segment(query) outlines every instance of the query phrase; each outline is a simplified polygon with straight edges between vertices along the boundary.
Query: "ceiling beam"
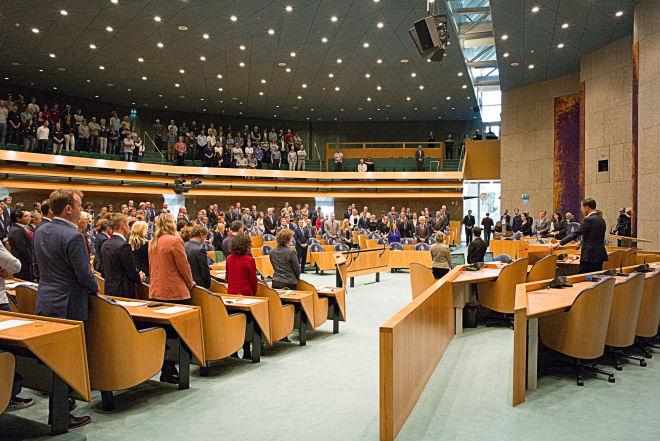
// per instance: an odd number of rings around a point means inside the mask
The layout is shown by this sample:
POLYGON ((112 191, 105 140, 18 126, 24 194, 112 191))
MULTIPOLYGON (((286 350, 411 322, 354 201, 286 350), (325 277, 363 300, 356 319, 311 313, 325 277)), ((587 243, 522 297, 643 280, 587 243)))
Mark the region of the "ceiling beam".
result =
POLYGON ((484 61, 471 61, 467 63, 467 66, 473 68, 497 68, 498 64, 497 60, 488 60, 484 61))
POLYGON ((455 14, 463 15, 476 14, 491 14, 490 7, 468 7, 466 8, 460 8, 454 9, 451 11, 455 14))

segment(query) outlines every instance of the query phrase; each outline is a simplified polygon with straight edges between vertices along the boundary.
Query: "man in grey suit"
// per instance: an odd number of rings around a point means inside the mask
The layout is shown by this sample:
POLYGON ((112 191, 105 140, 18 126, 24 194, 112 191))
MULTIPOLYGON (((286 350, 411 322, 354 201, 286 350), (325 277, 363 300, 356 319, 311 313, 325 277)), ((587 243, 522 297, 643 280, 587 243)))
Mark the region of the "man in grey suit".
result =
MULTIPOLYGON (((80 218, 82 209, 81 199, 82 193, 78 191, 59 189, 50 194, 51 209, 55 215, 53 221, 38 228, 34 238, 34 249, 39 275, 39 281, 36 311, 36 315, 83 321, 88 318, 89 296, 98 294, 98 286, 91 269, 88 252, 83 237, 78 231, 76 224, 80 218)), ((88 424, 92 419, 88 416, 77 417, 69 415, 69 428, 75 428, 88 424)))
POLYGON ((336 240, 339 232, 340 226, 339 221, 335 219, 335 214, 331 212, 329 220, 325 221, 324 225, 324 229, 329 239, 336 240))
POLYGON ((246 229, 251 229, 254 220, 252 214, 251 216, 250 211, 248 208, 244 208, 240 219, 246 229))
POLYGON ((547 214, 545 210, 539 210, 539 218, 536 222, 534 233, 542 237, 547 237, 551 227, 551 221, 545 217, 547 214))

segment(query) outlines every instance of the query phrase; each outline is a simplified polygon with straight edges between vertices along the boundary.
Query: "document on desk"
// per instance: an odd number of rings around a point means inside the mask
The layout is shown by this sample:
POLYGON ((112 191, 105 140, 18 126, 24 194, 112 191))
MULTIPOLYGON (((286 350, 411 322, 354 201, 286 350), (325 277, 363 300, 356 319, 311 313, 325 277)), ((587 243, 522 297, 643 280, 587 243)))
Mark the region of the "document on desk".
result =
POLYGON ((317 293, 328 293, 326 294, 332 293, 334 289, 330 287, 323 287, 320 289, 317 288, 317 293))
POLYGON ((138 307, 143 306, 147 304, 146 302, 141 302, 123 301, 115 300, 115 303, 121 306, 128 307, 138 307))
POLYGON ((277 289, 278 294, 282 296, 290 295, 293 292, 289 289, 277 289))
POLYGON ((38 284, 33 282, 28 282, 22 281, 24 282, 14 282, 6 283, 5 287, 10 290, 14 290, 17 286, 28 286, 37 288, 38 284))
POLYGON ((11 320, 0 321, 0 331, 3 330, 14 328, 22 326, 29 324, 34 322, 32 320, 16 319, 9 319, 11 320))
POLYGON ((172 306, 167 308, 157 309, 153 311, 157 313, 172 315, 170 314, 176 314, 181 312, 185 312, 190 310, 194 308, 179 306, 172 306))

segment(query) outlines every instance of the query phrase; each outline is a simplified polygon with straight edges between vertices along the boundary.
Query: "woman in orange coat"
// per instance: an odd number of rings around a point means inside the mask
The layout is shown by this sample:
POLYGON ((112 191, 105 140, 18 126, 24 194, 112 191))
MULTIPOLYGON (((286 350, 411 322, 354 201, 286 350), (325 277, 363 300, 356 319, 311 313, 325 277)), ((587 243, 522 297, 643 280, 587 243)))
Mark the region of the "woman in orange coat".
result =
POLYGON ((177 235, 174 217, 168 213, 164 213, 155 218, 155 229, 154 236, 149 245, 149 263, 150 281, 149 298, 174 303, 188 303, 190 296, 190 290, 194 285, 190 267, 185 252, 183 240, 177 235))

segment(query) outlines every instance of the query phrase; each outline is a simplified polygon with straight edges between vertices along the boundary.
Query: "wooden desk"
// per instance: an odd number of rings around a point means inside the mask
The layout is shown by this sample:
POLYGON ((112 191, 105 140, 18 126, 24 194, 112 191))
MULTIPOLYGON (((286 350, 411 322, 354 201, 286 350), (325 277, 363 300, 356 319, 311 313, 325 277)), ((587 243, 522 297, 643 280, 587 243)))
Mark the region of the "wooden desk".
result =
POLYGON ((85 401, 90 401, 91 395, 83 322, 42 317, 25 314, 0 312, 0 323, 10 320, 30 320, 31 323, 16 327, 0 330, 0 348, 13 353, 17 358, 16 371, 22 375, 25 387, 49 393, 49 416, 51 423, 51 436, 68 432, 69 410, 68 406, 69 388, 85 401), (44 365, 50 374, 45 379, 39 372, 36 379, 32 368, 36 366, 41 369, 44 365), (38 364, 33 363, 31 359, 36 359, 38 364))
POLYGON ((484 267, 477 271, 466 271, 467 265, 461 265, 448 277, 448 281, 453 293, 455 318, 455 331, 456 335, 461 335, 463 330, 463 310, 465 305, 471 301, 471 285, 496 280, 505 264, 495 263, 486 263, 484 267))
POLYGON ((345 299, 346 289, 339 287, 324 287, 322 288, 317 288, 317 293, 319 297, 324 297, 328 298, 329 304, 329 308, 328 315, 333 319, 333 333, 339 333, 339 321, 346 321, 346 308, 345 299))
POLYGON ((252 342, 252 362, 256 363, 260 362, 262 337, 266 342, 271 343, 269 304, 267 298, 251 296, 243 296, 241 301, 238 295, 221 294, 221 297, 226 307, 229 311, 238 311, 246 314, 247 318, 246 330, 247 340, 252 342))
POLYGON ((4 412, 10 401, 12 393, 15 368, 15 358, 13 354, 9 352, 0 351, 0 415, 4 412))
POLYGON ((211 277, 212 277, 219 280, 223 282, 226 282, 226 271, 222 270, 211 270, 211 277))
POLYGON ((409 269, 411 263, 416 262, 428 266, 432 266, 432 259, 430 251, 423 251, 405 250, 401 251, 390 250, 389 257, 389 265, 391 269, 403 269, 401 268, 409 269))
MULTIPOLYGON (((190 361, 191 355, 195 356, 200 366, 205 367, 206 363, 204 348, 201 312, 199 306, 170 304, 165 302, 155 301, 150 301, 146 304, 162 303, 164 306, 150 307, 146 305, 136 306, 130 306, 126 303, 122 305, 136 322, 148 323, 164 327, 168 332, 168 339, 175 338, 178 346, 179 360, 179 380, 178 389, 183 390, 189 388, 190 374, 190 361), (157 311, 175 306, 181 306, 189 309, 172 314, 161 313, 157 311)), ((146 301, 116 297, 105 296, 115 301, 126 302, 139 304, 146 301)))
MULTIPOLYGON (((389 271, 389 258, 390 250, 386 247, 357 250, 353 250, 341 253, 347 258, 347 275, 350 279, 350 287, 354 287, 354 278, 361 275, 372 274, 376 273, 376 282, 380 282, 380 272, 389 271)), ((334 267, 334 259, 333 261, 333 269, 334 267)))
POLYGON ((316 270, 322 273, 325 271, 331 271, 335 269, 334 250, 334 246, 330 245, 323 245, 325 251, 321 252, 313 252, 307 253, 311 256, 310 259, 310 266, 317 266, 316 270))
POLYGON ((291 304, 295 307, 296 320, 298 321, 299 327, 300 346, 305 346, 306 342, 307 322, 314 323, 314 301, 311 292, 283 289, 275 290, 278 294, 282 303, 287 304, 291 304))

